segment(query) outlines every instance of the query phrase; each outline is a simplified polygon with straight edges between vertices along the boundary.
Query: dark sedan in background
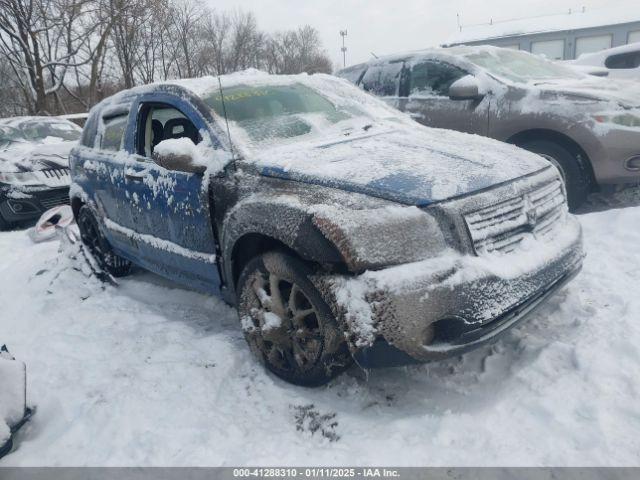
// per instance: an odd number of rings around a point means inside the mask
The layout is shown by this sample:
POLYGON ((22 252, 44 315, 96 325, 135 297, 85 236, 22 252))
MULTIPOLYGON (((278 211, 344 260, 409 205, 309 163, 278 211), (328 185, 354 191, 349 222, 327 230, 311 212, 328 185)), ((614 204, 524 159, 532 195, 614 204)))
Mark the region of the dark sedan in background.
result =
POLYGON ((64 119, 52 117, 16 117, 0 120, 0 230, 5 230, 14 226, 33 222, 47 209, 70 202, 68 194, 70 181, 67 155, 80 137, 82 130, 76 124, 64 119))

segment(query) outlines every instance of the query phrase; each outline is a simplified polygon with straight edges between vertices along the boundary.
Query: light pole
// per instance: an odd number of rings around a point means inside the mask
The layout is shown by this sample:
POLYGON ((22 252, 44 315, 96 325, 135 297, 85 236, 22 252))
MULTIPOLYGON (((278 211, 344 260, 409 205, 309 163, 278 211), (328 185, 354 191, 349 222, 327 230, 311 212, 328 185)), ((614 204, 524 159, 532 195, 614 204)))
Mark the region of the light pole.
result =
POLYGON ((345 44, 345 38, 347 35, 347 29, 339 31, 342 38, 342 45, 341 49, 343 56, 343 68, 346 67, 346 54, 347 48, 345 44))

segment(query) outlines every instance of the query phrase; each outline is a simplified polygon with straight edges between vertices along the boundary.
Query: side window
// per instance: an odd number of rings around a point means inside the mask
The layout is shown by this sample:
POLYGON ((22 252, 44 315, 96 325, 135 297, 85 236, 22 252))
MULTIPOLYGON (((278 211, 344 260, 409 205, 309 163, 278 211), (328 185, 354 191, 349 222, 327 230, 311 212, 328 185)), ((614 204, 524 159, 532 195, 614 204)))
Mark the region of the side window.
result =
POLYGON ((410 85, 409 91, 411 95, 441 96, 448 97, 450 87, 454 82, 469 74, 465 71, 452 65, 446 63, 434 61, 426 61, 416 64, 411 68, 410 85))
POLYGON ((367 67, 367 64, 359 64, 342 70, 337 73, 337 77, 338 76, 347 80, 354 84, 358 85, 359 81, 360 81, 363 74, 367 67))
POLYGON ((640 51, 638 52, 632 52, 621 54, 611 56, 606 59, 605 64, 606 67, 612 69, 632 69, 640 67, 640 51))
POLYGON ((124 136, 128 118, 128 113, 127 114, 117 115, 103 120, 103 125, 98 134, 96 142, 99 149, 111 151, 118 151, 123 148, 124 136))
POLYGON ((151 159, 155 147, 161 142, 168 139, 189 138, 197 145, 202 139, 195 125, 179 110, 172 106, 164 104, 152 103, 154 104, 144 104, 140 110, 139 125, 138 153, 151 159))
POLYGON ((403 65, 403 61, 398 61, 391 63, 371 66, 366 72, 362 78, 361 85, 364 90, 379 96, 397 96, 399 83, 403 65))

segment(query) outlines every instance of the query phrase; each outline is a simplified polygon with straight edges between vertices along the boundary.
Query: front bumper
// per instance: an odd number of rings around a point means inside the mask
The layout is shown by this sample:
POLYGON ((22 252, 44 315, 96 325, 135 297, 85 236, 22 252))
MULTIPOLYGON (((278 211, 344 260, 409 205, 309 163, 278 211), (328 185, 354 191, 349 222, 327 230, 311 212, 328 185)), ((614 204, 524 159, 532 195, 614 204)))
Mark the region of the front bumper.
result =
POLYGON ((69 204, 69 187, 48 188, 23 190, 10 187, 5 187, 0 190, 0 216, 6 221, 12 223, 18 223, 36 220, 46 211, 56 206, 69 204))
MULTIPOLYGON (((640 158, 640 132, 613 127, 598 137, 597 148, 590 153, 591 161, 596 179, 599 184, 627 184, 640 182, 640 169, 629 168, 631 160, 640 158)), ((639 160, 631 161, 634 165, 639 160)))
POLYGON ((533 242, 534 246, 528 251, 509 253, 500 260, 496 258, 453 255, 418 263, 403 265, 375 272, 368 272, 354 279, 333 283, 335 314, 350 334, 352 352, 360 364, 372 367, 399 365, 441 359, 460 354, 490 341, 525 319, 539 305, 574 277, 580 269, 583 257, 581 227, 575 218, 569 217, 551 242, 533 242))

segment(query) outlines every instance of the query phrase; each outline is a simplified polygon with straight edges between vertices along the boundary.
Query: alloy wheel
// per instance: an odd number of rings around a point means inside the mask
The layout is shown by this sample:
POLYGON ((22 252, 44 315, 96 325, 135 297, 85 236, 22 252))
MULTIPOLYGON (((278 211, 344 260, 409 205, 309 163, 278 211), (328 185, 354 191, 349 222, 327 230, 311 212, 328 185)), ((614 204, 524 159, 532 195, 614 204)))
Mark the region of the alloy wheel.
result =
POLYGON ((297 371, 302 372, 312 369, 323 355, 324 339, 319 319, 319 315, 307 296, 298 285, 269 272, 256 272, 251 282, 249 315, 252 323, 247 330, 250 343, 261 353, 270 364, 284 371, 297 371))

